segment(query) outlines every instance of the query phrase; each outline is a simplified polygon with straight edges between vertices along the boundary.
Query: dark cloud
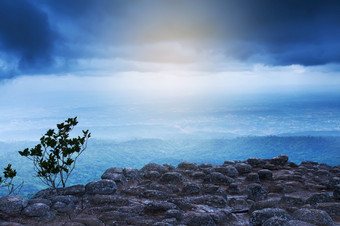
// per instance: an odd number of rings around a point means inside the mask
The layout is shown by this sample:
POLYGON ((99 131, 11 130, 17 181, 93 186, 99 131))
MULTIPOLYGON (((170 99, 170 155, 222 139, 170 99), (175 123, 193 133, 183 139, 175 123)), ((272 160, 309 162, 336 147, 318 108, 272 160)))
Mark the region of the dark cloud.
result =
POLYGON ((48 16, 32 4, 31 1, 18 0, 16 1, 0 1, 0 50, 2 61, 16 60, 17 64, 13 65, 9 68, 2 68, 2 75, 5 77, 9 77, 14 75, 17 73, 34 73, 37 71, 48 68, 52 63, 52 53, 54 44, 57 38, 56 34, 49 25, 48 20, 48 16))
MULTIPOLYGON (((108 58, 120 57, 135 60, 130 54, 134 48, 142 46, 147 51, 145 46, 165 42, 176 42, 187 48, 193 48, 201 51, 212 50, 225 54, 226 58, 231 58, 250 63, 261 63, 275 65, 288 65, 292 64, 311 65, 322 65, 332 63, 340 63, 340 12, 340 0, 311 0, 307 1, 291 0, 214 0, 208 1, 202 0, 178 0, 166 1, 153 0, 129 1, 103 0, 99 1, 91 0, 39 0, 34 2, 21 0, 0 2, 0 59, 7 63, 7 67, 1 67, 0 61, 0 73, 8 76, 17 73, 45 73, 51 71, 70 71, 76 65, 77 59, 108 58)), ((152 57, 147 59, 152 61, 152 57)))

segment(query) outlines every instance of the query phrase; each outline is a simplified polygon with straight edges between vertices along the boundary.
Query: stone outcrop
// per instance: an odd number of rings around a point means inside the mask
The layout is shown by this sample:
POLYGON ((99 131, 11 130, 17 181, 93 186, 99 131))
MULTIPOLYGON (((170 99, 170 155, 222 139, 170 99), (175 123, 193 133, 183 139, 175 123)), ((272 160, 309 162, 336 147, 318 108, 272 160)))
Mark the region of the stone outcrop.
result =
POLYGON ((140 170, 135 169, 114 167, 106 170, 100 180, 94 181, 84 185, 77 185, 64 188, 42 190, 35 194, 30 200, 26 200, 19 196, 7 196, 0 198, 0 225, 63 225, 67 226, 94 225, 158 225, 162 226, 173 225, 261 225, 265 226, 274 225, 337 225, 340 221, 340 166, 333 167, 315 162, 305 161, 298 165, 288 161, 288 156, 281 155, 272 159, 265 159, 251 158, 245 161, 225 161, 223 165, 214 165, 207 163, 198 165, 192 162, 183 162, 176 167, 166 164, 149 163, 140 170))

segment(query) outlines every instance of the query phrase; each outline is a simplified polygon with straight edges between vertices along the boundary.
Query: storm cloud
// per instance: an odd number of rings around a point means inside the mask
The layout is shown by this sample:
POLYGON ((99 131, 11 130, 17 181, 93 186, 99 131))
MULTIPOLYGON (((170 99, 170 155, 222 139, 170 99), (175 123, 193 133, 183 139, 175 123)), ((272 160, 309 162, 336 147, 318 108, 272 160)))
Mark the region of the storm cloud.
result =
POLYGON ((57 0, 33 2, 21 0, 0 2, 0 77, 5 78, 22 74, 46 74, 60 72, 67 73, 76 70, 84 70, 81 60, 102 60, 110 62, 116 59, 128 61, 160 63, 195 63, 203 55, 221 55, 225 61, 231 60, 249 64, 257 64, 282 66, 298 64, 305 66, 336 64, 340 63, 340 2, 336 0, 313 0, 307 1, 283 0, 214 0, 210 1, 190 0, 157 1, 153 0, 131 1, 57 0))

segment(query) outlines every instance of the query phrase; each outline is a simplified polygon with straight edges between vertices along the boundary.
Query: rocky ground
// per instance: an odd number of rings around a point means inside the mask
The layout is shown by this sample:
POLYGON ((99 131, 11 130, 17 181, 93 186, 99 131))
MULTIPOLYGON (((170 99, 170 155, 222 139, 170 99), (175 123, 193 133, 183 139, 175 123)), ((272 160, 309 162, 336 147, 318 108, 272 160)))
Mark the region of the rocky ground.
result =
POLYGON ((340 166, 333 167, 315 162, 306 161, 298 165, 288 161, 288 157, 284 155, 271 159, 263 159, 251 158, 245 161, 227 161, 222 165, 200 164, 185 162, 181 163, 176 167, 167 164, 161 165, 151 163, 145 166, 140 170, 128 168, 111 168, 105 171, 100 180, 91 182, 86 185, 78 185, 56 190, 48 189, 38 192, 33 198, 28 201, 19 196, 5 196, 0 199, 0 225, 63 225, 67 226, 90 225, 157 225, 161 226, 172 225, 255 225, 275 226, 292 225, 296 226, 319 225, 340 225, 340 166))

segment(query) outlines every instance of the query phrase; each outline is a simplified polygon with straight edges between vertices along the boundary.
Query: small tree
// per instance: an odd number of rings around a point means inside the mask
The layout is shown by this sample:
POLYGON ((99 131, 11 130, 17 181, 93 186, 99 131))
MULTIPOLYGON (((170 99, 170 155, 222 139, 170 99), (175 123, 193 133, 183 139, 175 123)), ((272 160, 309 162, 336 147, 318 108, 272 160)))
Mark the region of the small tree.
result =
POLYGON ((23 151, 19 151, 19 154, 28 158, 33 162, 37 177, 45 184, 52 188, 56 188, 60 186, 65 187, 70 175, 74 169, 77 160, 87 147, 87 142, 91 135, 88 130, 82 130, 84 136, 75 138, 69 138, 70 131, 78 124, 77 117, 73 118, 69 118, 63 123, 57 125, 58 130, 56 133, 54 129, 48 130, 44 136, 40 140, 41 143, 30 149, 28 147, 23 151))
POLYGON ((16 170, 11 168, 13 166, 10 164, 8 164, 8 166, 4 168, 3 174, 4 176, 4 180, 0 175, 0 187, 7 187, 9 195, 14 194, 18 194, 20 191, 22 187, 24 182, 23 182, 17 186, 14 185, 13 180, 16 175, 16 170))

